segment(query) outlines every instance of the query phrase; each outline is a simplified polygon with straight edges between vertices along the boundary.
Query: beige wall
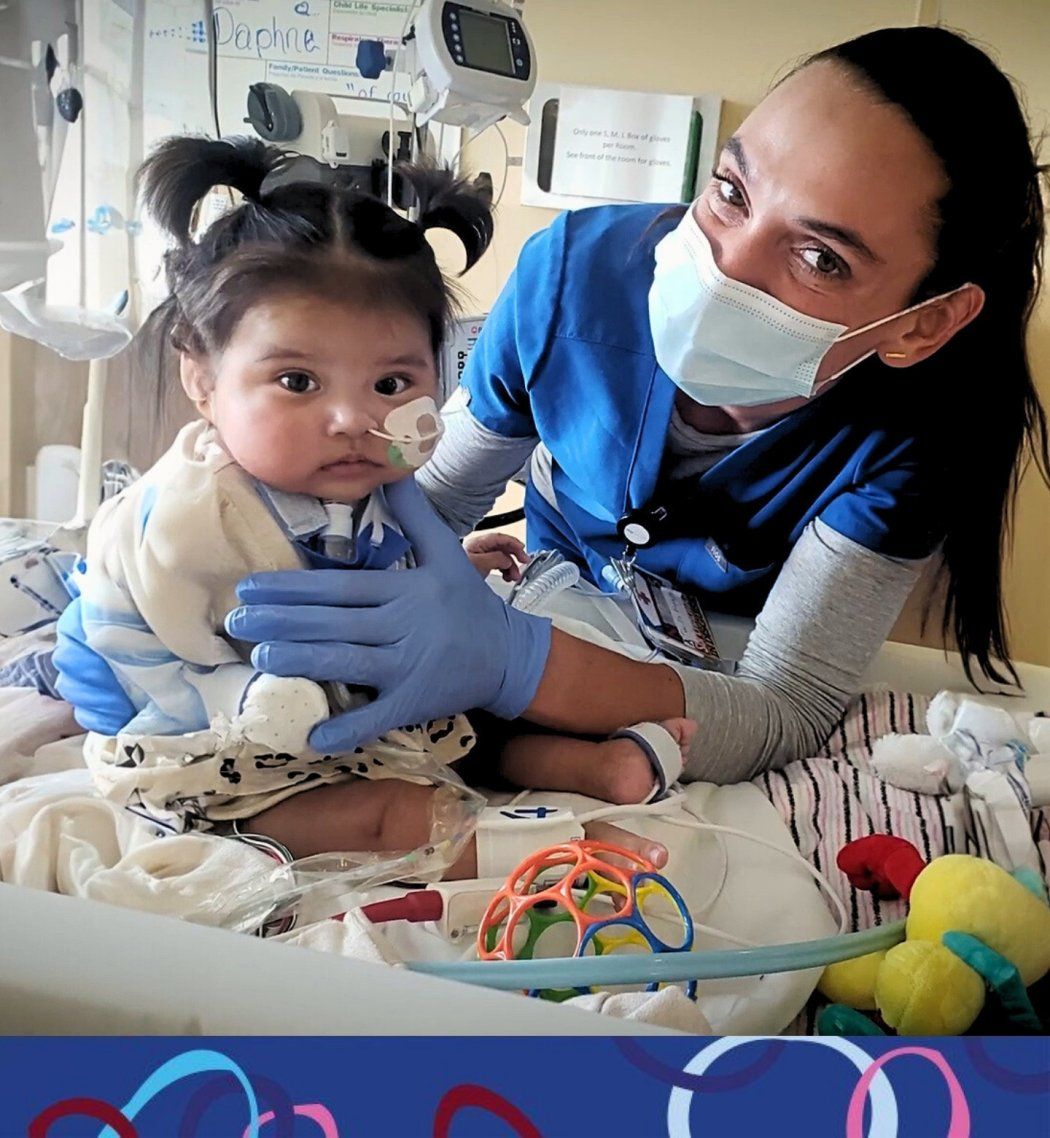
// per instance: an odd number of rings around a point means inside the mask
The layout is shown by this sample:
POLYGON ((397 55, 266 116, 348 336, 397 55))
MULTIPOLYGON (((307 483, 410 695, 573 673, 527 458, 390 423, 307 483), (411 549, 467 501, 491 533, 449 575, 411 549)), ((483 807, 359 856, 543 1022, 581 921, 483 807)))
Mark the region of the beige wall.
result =
MULTIPOLYGON (((691 93, 716 90, 727 100, 722 119, 722 136, 730 134, 776 78, 805 54, 876 27, 939 21, 976 37, 1026 90, 1029 110, 1036 131, 1046 128, 1050 113, 1050 0, 792 0, 647 0, 526 0, 526 19, 535 43, 541 79, 603 86, 691 93)), ((1005 579, 1015 658, 1050 665, 1050 494, 1037 476, 1028 476, 1023 486, 1017 514, 1016 537, 1005 579)), ((465 279, 472 311, 487 311, 513 266, 524 239, 550 222, 553 212, 520 205, 520 167, 513 166, 498 214, 495 248, 465 279)), ((1050 409, 1050 298, 1044 297, 1032 332, 1033 361, 1046 404, 1050 409)), ((498 186, 503 165, 502 143, 492 131, 466 151, 470 168, 491 170, 498 186)), ((920 635, 919 604, 914 602, 897 627, 896 639, 937 643, 934 635, 920 635)), ((522 155, 525 130, 512 124, 504 127, 512 156, 522 155)), ((994 176, 994 139, 974 139, 987 150, 990 178, 994 176)))

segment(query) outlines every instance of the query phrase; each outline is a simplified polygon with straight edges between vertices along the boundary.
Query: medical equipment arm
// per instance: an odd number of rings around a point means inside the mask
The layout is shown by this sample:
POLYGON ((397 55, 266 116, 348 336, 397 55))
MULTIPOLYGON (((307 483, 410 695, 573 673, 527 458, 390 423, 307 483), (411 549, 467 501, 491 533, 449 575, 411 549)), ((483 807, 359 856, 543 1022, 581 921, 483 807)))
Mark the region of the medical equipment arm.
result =
POLYGON ((376 690, 373 702, 323 723, 310 735, 313 747, 328 752, 350 749, 402 724, 434 718, 475 707, 505 718, 516 718, 533 700, 550 652, 550 621, 509 609, 477 575, 455 537, 437 517, 412 479, 406 479, 385 489, 389 507, 413 546, 417 567, 398 572, 316 570, 253 575, 237 589, 243 605, 228 615, 226 629, 237 639, 255 642, 252 664, 272 674, 352 683, 376 690))

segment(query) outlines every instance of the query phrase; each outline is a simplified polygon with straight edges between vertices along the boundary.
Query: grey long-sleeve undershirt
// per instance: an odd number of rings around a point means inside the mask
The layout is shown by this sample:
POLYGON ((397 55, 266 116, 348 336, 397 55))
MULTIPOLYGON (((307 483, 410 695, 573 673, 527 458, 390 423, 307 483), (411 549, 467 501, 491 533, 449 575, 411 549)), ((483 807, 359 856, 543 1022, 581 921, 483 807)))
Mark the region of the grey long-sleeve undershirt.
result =
MULTIPOLYGON (((926 560, 899 560, 872 552, 818 521, 808 526, 788 557, 759 615, 735 675, 730 676, 674 665, 684 689, 687 714, 699 727, 686 763, 686 777, 724 783, 737 782, 817 752, 834 727, 876 653, 880 650, 924 566, 926 560)), ((416 476, 432 503, 458 533, 465 534, 487 513, 511 476, 518 472, 537 444, 537 438, 506 438, 486 429, 463 406, 447 417, 447 430, 433 458, 416 476)))
POLYGON ((699 725, 685 768, 688 777, 724 783, 741 781, 800 758, 815 755, 837 723, 872 660, 882 646, 920 574, 926 560, 906 561, 875 554, 818 521, 808 526, 787 559, 759 615, 735 675, 728 676, 675 665, 684 687, 687 715, 699 725))
POLYGON ((444 432, 432 457, 415 475, 416 480, 435 508, 458 536, 464 537, 487 515, 507 484, 527 463, 539 441, 534 435, 519 438, 504 436, 490 430, 476 420, 467 408, 467 390, 459 387, 442 409, 444 432))

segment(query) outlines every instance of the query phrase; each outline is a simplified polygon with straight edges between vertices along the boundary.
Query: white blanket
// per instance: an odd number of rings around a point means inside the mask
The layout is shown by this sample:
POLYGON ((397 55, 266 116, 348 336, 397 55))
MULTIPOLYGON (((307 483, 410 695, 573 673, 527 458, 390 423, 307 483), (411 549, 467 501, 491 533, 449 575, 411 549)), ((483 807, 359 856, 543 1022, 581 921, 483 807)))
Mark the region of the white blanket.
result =
MULTIPOLYGON (((231 901, 263 886, 273 872, 273 862, 265 855, 229 839, 197 834, 165 836, 156 827, 91 794, 90 774, 79 764, 79 738, 52 743, 38 749, 30 767, 43 772, 0 787, 0 881, 172 916, 200 924, 225 925, 231 901)), ((715 838, 649 818, 630 821, 631 826, 665 842, 672 853, 667 873, 703 923, 756 943, 780 943, 829 935, 835 926, 809 875, 781 855, 733 837, 726 838, 726 861, 715 838), (705 906, 725 874, 714 903, 705 906)), ((820 970, 711 982, 701 985, 698 1023, 720 1033, 778 1032, 792 1020, 813 990, 820 970)), ((290 938, 297 945, 369 959, 449 958, 460 953, 421 926, 387 927, 379 945, 322 924, 290 938)), ((770 803, 751 785, 722 788, 697 783, 688 790, 690 804, 712 822, 748 830, 790 851, 791 838, 770 803)), ((700 933, 697 938, 699 948, 730 947, 720 936, 700 933)), ((609 1001, 605 1014, 630 1014, 630 1010, 609 1001)), ((674 1000, 674 1027, 684 1021, 674 1000)), ((582 799, 580 808, 595 804, 582 799)))
POLYGON ((0 789, 0 881, 172 916, 202 924, 224 925, 231 897, 262 885, 275 864, 268 856, 244 844, 206 835, 168 835, 110 802, 94 796, 89 773, 83 768, 25 778, 0 789))

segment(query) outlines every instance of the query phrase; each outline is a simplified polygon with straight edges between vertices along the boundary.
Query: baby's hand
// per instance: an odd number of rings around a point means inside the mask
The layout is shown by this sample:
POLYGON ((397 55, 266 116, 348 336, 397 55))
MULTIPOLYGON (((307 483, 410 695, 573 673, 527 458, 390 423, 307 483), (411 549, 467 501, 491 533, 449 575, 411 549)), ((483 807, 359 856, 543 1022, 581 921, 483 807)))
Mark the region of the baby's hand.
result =
POLYGON ((471 535, 464 540, 464 548, 470 561, 483 578, 493 571, 499 571, 506 582, 517 582, 521 577, 519 566, 527 564, 530 559, 523 545, 518 539, 506 534, 486 532, 471 535))
POLYGON ((320 685, 304 678, 274 676, 262 672, 250 685, 245 694, 241 711, 233 720, 233 728, 247 740, 277 752, 301 755, 311 752, 307 739, 311 729, 329 715, 328 699, 320 685))

